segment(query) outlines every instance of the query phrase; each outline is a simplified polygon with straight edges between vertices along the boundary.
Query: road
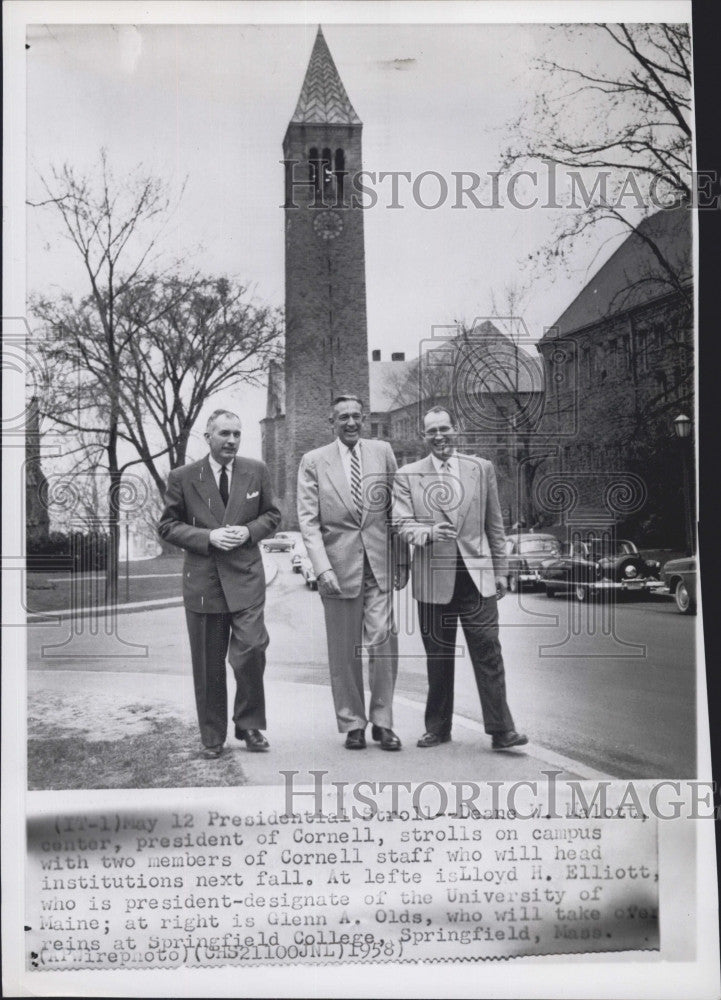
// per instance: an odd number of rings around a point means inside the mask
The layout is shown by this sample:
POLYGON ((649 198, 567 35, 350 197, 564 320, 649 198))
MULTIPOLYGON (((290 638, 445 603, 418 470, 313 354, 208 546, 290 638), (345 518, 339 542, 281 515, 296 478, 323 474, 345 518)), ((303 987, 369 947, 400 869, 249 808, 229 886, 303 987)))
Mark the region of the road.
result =
MULTIPOLYGON (((470 773, 486 778, 529 777, 557 756, 560 766, 570 773, 599 773, 619 778, 695 778, 696 750, 694 648, 696 619, 679 615, 672 600, 659 598, 609 606, 576 603, 532 593, 506 596, 500 604, 501 632, 507 676, 508 698, 518 729, 529 734, 529 756, 491 754, 482 732, 480 706, 471 668, 459 639, 455 707, 458 719, 454 742, 439 751, 416 751, 414 741, 421 735, 426 686, 425 658, 415 619, 415 603, 408 588, 395 596, 400 634, 400 659, 396 704, 397 729, 408 753, 382 756, 385 770, 416 768, 423 779, 427 761, 433 760, 433 775, 470 773)), ((177 575, 177 597, 135 605, 135 610, 118 616, 117 631, 105 632, 105 619, 63 619, 59 625, 36 621, 29 630, 28 658, 30 690, 29 709, 36 738, 65 736, 73 746, 79 739, 104 740, 111 729, 118 738, 137 720, 139 704, 160 719, 170 710, 181 720, 189 747, 196 743, 191 674, 177 575)), ((265 557, 278 571, 267 591, 266 619, 270 636, 267 679, 277 707, 273 737, 275 780, 283 744, 291 767, 299 757, 299 748, 317 752, 346 779, 352 760, 342 746, 335 729, 328 677, 324 616, 319 594, 307 590, 301 577, 292 573, 287 553, 273 553, 265 557)), ((251 772, 257 779, 271 780, 255 761, 251 772)))
MULTIPOLYGON (((560 598, 550 599, 539 593, 508 594, 500 603, 501 634, 507 675, 508 699, 517 725, 533 742, 603 772, 622 778, 690 778, 696 775, 695 669, 695 618, 678 614, 672 600, 660 598, 607 605, 582 605, 560 598)), ((267 615, 271 636, 273 662, 286 678, 301 683, 324 684, 327 674, 324 626, 320 598, 306 589, 301 578, 290 570, 288 555, 279 553, 270 556, 278 562, 278 576, 268 592, 267 615)), ((426 692, 425 661, 409 587, 396 596, 400 638, 400 660, 397 694, 423 701, 426 692)), ((480 706, 469 660, 465 656, 457 663, 455 711, 462 716, 481 722, 480 706)), ((406 742, 420 734, 402 733, 406 742)))

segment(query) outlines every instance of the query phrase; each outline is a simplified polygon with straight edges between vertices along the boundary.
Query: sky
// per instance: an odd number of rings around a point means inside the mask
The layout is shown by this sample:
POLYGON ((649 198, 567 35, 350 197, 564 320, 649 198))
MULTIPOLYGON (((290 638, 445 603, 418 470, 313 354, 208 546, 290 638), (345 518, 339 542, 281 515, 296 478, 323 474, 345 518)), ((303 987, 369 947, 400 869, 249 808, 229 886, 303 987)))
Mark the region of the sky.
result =
MULTIPOLYGON (((39 178, 67 161, 80 173, 96 171, 101 146, 117 178, 138 167, 163 178, 178 204, 162 239, 162 251, 210 274, 234 276, 249 286, 258 301, 283 306, 284 284, 282 140, 301 88, 317 27, 312 24, 267 25, 32 25, 27 33, 27 182, 30 201, 43 197, 39 178)), ((365 212, 368 348, 414 356, 436 328, 494 315, 493 300, 501 312, 508 287, 523 289, 523 317, 532 340, 554 322, 617 243, 580 253, 569 269, 539 274, 528 269, 528 257, 550 235, 556 214, 547 210, 453 208, 453 172, 471 171, 484 176, 497 169, 515 117, 525 108, 540 80, 532 62, 561 43, 544 24, 323 24, 325 36, 348 95, 362 121, 364 168, 373 171, 438 171, 452 187, 446 202, 435 210, 414 205, 408 186, 401 186, 402 210, 390 208, 389 184, 378 185, 379 203, 365 212)), ((30 292, 84 291, 81 268, 49 209, 29 209, 27 282, 30 292)), ((244 451, 260 457, 259 419, 264 415, 264 391, 242 390, 208 402, 208 412, 217 404, 237 407, 244 419, 244 451)), ((615 53, 578 49, 573 58, 611 61, 615 53)), ((421 191, 429 204, 438 192, 431 179, 421 191)))

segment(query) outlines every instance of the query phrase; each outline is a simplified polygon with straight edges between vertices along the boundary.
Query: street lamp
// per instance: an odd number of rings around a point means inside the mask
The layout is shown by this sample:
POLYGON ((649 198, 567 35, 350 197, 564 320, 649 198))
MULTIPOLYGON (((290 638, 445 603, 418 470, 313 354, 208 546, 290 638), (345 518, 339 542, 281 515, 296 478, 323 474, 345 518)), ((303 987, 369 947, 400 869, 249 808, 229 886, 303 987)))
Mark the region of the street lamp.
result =
POLYGON ((687 552, 692 555, 694 551, 694 534, 690 492, 689 475, 687 451, 688 446, 685 441, 691 436, 692 422, 690 418, 684 414, 680 414, 673 422, 675 435, 679 440, 682 464, 684 512, 684 524, 686 539, 687 552))
POLYGON ((684 414, 680 414, 674 421, 674 428, 676 436, 680 439, 684 439, 688 438, 691 432, 692 423, 691 419, 684 414))

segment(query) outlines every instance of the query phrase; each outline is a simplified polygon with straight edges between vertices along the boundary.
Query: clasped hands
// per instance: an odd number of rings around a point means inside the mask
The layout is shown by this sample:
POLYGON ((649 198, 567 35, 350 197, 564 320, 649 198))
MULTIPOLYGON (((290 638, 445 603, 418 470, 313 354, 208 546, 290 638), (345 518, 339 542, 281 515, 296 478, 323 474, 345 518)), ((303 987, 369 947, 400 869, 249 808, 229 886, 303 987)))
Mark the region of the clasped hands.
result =
POLYGON ((227 525, 220 528, 212 529, 209 535, 209 541, 211 545, 223 551, 229 551, 242 545, 250 538, 250 534, 249 530, 246 526, 236 525, 227 525))

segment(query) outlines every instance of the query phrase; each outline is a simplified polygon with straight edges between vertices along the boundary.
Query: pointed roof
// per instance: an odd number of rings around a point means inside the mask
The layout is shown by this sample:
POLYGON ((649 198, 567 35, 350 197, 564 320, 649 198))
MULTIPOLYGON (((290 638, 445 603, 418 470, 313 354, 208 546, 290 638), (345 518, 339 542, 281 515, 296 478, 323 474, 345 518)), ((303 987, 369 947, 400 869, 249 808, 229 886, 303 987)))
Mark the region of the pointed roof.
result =
POLYGON ((291 123, 308 124, 324 124, 355 125, 362 124, 351 104, 337 70, 321 29, 319 26, 305 78, 294 114, 291 119, 291 123))

